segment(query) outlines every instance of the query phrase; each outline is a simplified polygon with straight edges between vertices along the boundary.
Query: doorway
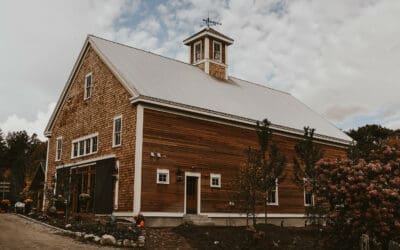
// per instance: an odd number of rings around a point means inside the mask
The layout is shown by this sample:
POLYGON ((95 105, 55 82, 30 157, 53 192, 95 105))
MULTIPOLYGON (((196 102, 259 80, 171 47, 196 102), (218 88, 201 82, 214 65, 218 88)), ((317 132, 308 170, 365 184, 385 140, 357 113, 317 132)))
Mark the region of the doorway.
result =
POLYGON ((186 204, 186 214, 197 214, 201 211, 198 211, 200 199, 199 198, 199 177, 195 176, 186 176, 186 204))

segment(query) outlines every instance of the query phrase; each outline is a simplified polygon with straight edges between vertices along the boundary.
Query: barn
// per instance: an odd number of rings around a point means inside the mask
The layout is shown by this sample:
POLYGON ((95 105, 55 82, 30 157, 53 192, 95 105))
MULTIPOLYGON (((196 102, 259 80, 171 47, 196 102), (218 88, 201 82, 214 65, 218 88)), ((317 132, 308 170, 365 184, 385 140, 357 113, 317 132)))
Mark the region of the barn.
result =
MULTIPOLYGON (((255 130, 256 121, 266 118, 272 122, 273 140, 289 160, 295 156, 294 146, 302 139, 303 127, 308 126, 316 129, 315 139, 329 158, 345 157, 346 151, 352 139, 332 124, 290 94, 228 75, 229 49, 235 40, 208 26, 183 41, 188 49, 188 62, 179 61, 91 35, 87 37, 46 128, 45 135, 49 140, 48 146, 45 188, 50 189, 65 198, 72 213, 86 213, 131 217, 141 212, 147 219, 148 225, 158 226, 177 225, 186 220, 191 220, 217 224, 242 225, 244 216, 232 202, 229 188, 238 170, 246 161, 245 151, 249 146, 257 147, 257 140, 255 130)), ((309 195, 292 182, 293 164, 289 161, 285 171, 288 177, 281 183, 277 183, 273 198, 269 203, 269 218, 276 222, 284 220, 293 225, 301 223, 305 216, 305 207, 311 205, 309 195)), ((264 216, 260 210, 260 219, 264 216)))

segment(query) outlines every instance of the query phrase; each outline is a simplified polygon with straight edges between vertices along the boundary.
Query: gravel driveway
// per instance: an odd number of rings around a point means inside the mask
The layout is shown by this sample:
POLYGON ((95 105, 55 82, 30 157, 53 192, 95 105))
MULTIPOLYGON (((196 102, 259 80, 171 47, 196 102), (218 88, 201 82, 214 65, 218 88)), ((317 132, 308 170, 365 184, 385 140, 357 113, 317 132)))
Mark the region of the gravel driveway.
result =
POLYGON ((7 249, 113 249, 89 244, 85 244, 68 237, 57 234, 54 230, 42 225, 29 221, 14 214, 0 214, 0 250, 7 249))

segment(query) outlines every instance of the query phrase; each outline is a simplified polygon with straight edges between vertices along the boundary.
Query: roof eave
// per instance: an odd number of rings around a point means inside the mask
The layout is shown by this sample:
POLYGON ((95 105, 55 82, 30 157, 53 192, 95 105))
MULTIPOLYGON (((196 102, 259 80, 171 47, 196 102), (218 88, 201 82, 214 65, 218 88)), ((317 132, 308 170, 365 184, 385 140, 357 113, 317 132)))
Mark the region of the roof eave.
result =
POLYGON ((221 36, 217 34, 211 32, 207 30, 203 30, 203 31, 196 34, 188 38, 183 41, 184 45, 187 45, 203 36, 210 36, 217 39, 224 41, 225 43, 229 45, 233 44, 234 40, 226 37, 221 36))
MULTIPOLYGON (((201 108, 169 101, 147 96, 139 95, 141 96, 134 97, 130 99, 132 104, 143 103, 151 104, 180 110, 190 112, 222 119, 245 124, 251 126, 255 126, 257 121, 252 119, 247 118, 224 113, 201 108)), ((351 146, 353 142, 338 138, 324 135, 320 134, 315 134, 315 139, 321 141, 325 141, 336 144, 346 147, 351 146)), ((299 136, 303 136, 304 132, 303 130, 291 128, 275 124, 271 124, 271 129, 282 132, 292 134, 299 136)))

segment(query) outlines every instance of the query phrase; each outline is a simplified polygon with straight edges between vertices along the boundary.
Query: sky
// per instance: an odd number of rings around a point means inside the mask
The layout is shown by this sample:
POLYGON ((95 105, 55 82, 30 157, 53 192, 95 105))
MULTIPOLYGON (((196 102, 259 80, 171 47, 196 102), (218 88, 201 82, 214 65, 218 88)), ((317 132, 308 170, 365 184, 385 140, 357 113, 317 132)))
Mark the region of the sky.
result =
POLYGON ((265 0, 261 1, 237 0, 168 0, 164 1, 116 0, 39 0, 33 1, 1 0, 0 7, 0 128, 5 132, 23 130, 37 134, 44 140, 43 132, 87 35, 92 34, 183 61, 188 61, 187 49, 181 41, 203 28, 202 19, 208 16, 223 24, 214 28, 236 40, 229 50, 229 74, 290 93, 342 129, 346 130, 373 123, 396 129, 400 128, 400 0, 344 0, 332 1, 310 0, 265 0))

